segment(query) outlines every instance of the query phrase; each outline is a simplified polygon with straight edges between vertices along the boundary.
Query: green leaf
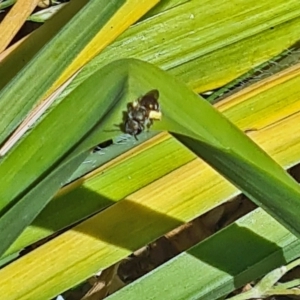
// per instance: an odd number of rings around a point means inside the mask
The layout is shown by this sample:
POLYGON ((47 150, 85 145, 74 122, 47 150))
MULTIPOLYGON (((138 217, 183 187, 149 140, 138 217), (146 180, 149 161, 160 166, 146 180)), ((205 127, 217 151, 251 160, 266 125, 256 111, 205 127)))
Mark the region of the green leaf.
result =
POLYGON ((286 229, 260 209, 255 210, 213 236, 175 257, 148 274, 107 298, 111 300, 134 299, 132 298, 155 299, 166 298, 170 300, 192 299, 211 300, 227 295, 232 291, 256 279, 277 267, 281 266, 299 256, 300 246, 299 239, 289 233, 286 229))
POLYGON ((11 208, 0 218, 0 230, 2 238, 2 242, 0 245, 0 254, 2 255, 16 239, 28 224, 30 224, 52 198, 55 193, 65 182, 69 177, 78 167, 87 155, 84 153, 69 161, 62 163, 37 183, 11 208))

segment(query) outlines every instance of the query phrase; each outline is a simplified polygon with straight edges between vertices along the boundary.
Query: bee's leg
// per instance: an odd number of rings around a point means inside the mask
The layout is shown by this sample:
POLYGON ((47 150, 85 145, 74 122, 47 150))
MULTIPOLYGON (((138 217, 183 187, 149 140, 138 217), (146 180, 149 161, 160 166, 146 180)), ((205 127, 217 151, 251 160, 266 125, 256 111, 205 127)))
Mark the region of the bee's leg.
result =
POLYGON ((148 132, 150 128, 153 124, 153 120, 152 119, 148 119, 146 124, 147 130, 148 132))
POLYGON ((137 122, 138 126, 138 127, 134 133, 133 135, 138 142, 137 134, 138 135, 143 132, 145 128, 143 123, 142 125, 140 122, 137 122))
POLYGON ((144 131, 145 129, 145 124, 140 124, 140 133, 144 131))

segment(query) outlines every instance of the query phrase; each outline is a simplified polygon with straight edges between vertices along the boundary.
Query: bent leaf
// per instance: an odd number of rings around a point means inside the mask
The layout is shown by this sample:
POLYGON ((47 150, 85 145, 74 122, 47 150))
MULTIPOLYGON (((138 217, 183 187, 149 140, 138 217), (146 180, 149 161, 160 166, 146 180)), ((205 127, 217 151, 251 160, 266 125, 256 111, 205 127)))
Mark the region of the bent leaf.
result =
MULTIPOLYGON (((298 184, 273 160, 251 140, 213 107, 174 78, 150 64, 132 59, 115 61, 96 72, 80 85, 52 110, 43 119, 10 153, 0 161, 0 176, 4 179, 2 185, 3 189, 0 193, 1 207, 4 215, 13 204, 17 205, 20 198, 38 178, 42 179, 45 172, 49 172, 54 164, 63 159, 67 161, 87 151, 100 142, 118 133, 117 125, 123 122, 122 116, 128 102, 153 89, 159 89, 163 117, 161 121, 155 123, 153 129, 167 130, 239 188, 255 202, 262 207, 295 234, 300 234, 300 225, 296 213, 300 197, 298 184), (18 190, 11 189, 10 184, 14 180, 19 183, 18 190), (23 160, 19 153, 26 153, 27 161, 23 160), (289 204, 282 208, 282 201, 289 204), (58 145, 54 148, 50 148, 54 143, 58 145), (34 145, 39 138, 39 145, 34 145), (12 165, 17 166, 12 172, 12 165), (279 216, 277 210, 281 208, 279 216), (60 143, 56 143, 59 137, 60 143), (42 158, 43 164, 39 164, 42 158), (233 170, 239 170, 238 174, 233 170), (65 133, 62 137, 61 132, 65 133)), ((4 228, 3 236, 8 233, 4 228)))
MULTIPOLYGON (((129 59, 115 62, 108 65, 91 76, 88 81, 74 91, 78 92, 89 87, 88 96, 97 101, 93 95, 92 86, 101 86, 101 82, 109 70, 117 70, 116 79, 123 74, 128 72, 128 91, 125 98, 134 99, 153 89, 158 89, 160 93, 160 102, 162 109, 163 117, 161 121, 155 123, 153 128, 159 130, 166 130, 174 134, 177 139, 182 142, 245 193, 252 200, 264 209, 295 234, 300 234, 300 223, 298 217, 295 213, 300 205, 300 190, 296 181, 286 173, 284 169, 269 156, 239 129, 223 116, 212 106, 174 78, 150 64, 136 60, 129 59), (240 172, 238 177, 233 171, 233 167, 237 168, 240 172), (282 208, 282 202, 289 203, 282 208), (239 175, 243 173, 244 178, 239 175), (280 207, 280 216, 278 214, 280 207)), ((108 132, 121 122, 121 113, 126 107, 125 99, 121 99, 122 105, 115 103, 113 111, 106 115, 104 120, 76 150, 80 152, 96 144, 100 139, 100 135, 108 132)))

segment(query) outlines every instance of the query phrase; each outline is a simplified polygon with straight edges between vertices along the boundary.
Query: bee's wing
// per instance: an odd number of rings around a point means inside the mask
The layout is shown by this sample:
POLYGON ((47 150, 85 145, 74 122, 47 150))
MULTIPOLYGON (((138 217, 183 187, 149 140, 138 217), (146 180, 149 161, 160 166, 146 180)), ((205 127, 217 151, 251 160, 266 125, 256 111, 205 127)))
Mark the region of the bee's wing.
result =
POLYGON ((148 96, 152 97, 156 100, 158 100, 159 96, 159 91, 156 89, 154 89, 146 93, 143 97, 147 97, 148 96))
POLYGON ((143 101, 147 101, 147 100, 149 97, 151 101, 153 98, 156 102, 157 101, 159 97, 159 91, 156 89, 154 89, 150 91, 143 95, 139 97, 137 101, 139 102, 139 103, 143 101))

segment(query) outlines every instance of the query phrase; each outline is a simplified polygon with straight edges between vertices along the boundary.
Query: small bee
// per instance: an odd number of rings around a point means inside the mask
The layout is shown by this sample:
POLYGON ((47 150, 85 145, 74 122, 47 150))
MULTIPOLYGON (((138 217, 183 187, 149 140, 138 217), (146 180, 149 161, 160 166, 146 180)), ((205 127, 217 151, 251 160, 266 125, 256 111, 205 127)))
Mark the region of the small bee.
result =
POLYGON ((125 132, 131 134, 137 139, 137 135, 144 131, 146 127, 149 128, 153 124, 153 120, 161 118, 160 106, 158 102, 159 94, 158 90, 152 90, 150 91, 133 102, 128 104, 127 109, 127 115, 125 123, 125 132))

